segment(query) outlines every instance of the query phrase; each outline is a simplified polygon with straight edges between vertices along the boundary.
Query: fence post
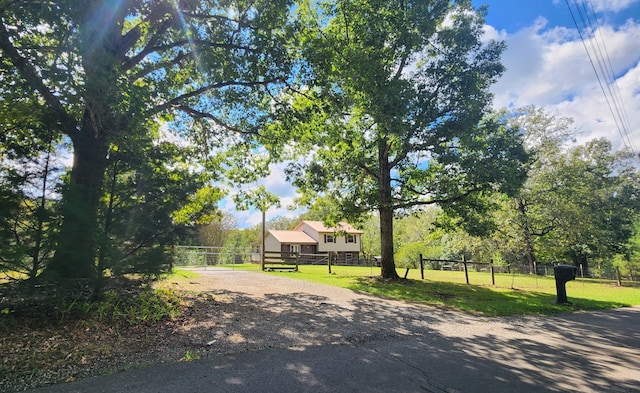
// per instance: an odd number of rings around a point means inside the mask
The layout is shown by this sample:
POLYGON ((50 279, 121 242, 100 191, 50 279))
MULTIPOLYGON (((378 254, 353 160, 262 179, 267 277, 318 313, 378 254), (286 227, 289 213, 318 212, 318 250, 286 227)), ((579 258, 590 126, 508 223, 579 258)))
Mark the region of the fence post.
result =
POLYGON ((491 278, 492 286, 495 286, 495 281, 494 268, 493 259, 490 259, 490 268, 491 278))
POLYGON ((265 272, 265 240, 266 234, 265 215, 266 210, 262 208, 262 217, 261 238, 261 270, 265 272))
POLYGON ((420 254, 420 263, 421 279, 424 280, 424 265, 423 256, 424 255, 420 254))
POLYGON ((617 282, 617 286, 622 286, 621 280, 621 276, 620 272, 619 267, 616 266, 616 272, 617 282))
POLYGON ((467 265, 466 259, 464 255, 463 254, 462 263, 463 263, 465 276, 466 284, 469 285, 469 281, 467 265))
POLYGON ((330 251, 327 255, 328 265, 328 273, 331 274, 332 274, 331 263, 332 258, 332 254, 330 251))

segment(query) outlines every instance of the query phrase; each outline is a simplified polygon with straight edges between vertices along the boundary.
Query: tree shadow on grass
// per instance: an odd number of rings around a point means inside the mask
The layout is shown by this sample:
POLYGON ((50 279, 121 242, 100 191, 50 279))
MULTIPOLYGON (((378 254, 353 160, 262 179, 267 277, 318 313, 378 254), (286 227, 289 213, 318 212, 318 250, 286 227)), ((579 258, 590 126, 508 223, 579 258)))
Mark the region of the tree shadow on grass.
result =
POLYGON ((397 299, 431 305, 448 306, 469 312, 487 316, 503 316, 519 314, 555 314, 568 311, 609 309, 614 308, 632 306, 623 302, 601 301, 586 299, 572 299, 572 304, 556 304, 557 295, 547 293, 512 289, 495 290, 486 287, 434 281, 403 280, 399 282, 390 283, 368 278, 358 278, 355 283, 350 289, 390 299, 397 299))

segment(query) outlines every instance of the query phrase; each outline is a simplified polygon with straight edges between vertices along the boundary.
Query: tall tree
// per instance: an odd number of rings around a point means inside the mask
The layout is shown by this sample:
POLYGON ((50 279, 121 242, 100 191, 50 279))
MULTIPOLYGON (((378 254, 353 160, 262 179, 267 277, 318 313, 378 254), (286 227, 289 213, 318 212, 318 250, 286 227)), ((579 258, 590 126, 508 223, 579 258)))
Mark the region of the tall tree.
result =
MULTIPOLYGON (((51 0, 43 1, 17 0, 0 2, 0 36, 2 95, 12 90, 11 100, 30 105, 24 110, 42 115, 49 127, 69 138, 73 148, 73 163, 68 186, 63 196, 63 217, 56 252, 47 269, 49 276, 61 278, 92 278, 96 277, 97 217, 109 150, 114 145, 125 143, 130 134, 148 126, 149 120, 174 120, 183 135, 189 136, 203 147, 216 148, 237 144, 238 158, 229 161, 231 165, 251 163, 255 144, 250 136, 257 134, 265 118, 259 106, 270 93, 269 88, 282 84, 288 62, 284 45, 287 40, 289 0, 260 0, 249 2, 241 0, 122 0, 51 0)), ((218 166, 224 166, 224 160, 218 160, 218 166)))
POLYGON ((124 145, 110 152, 104 191, 99 210, 98 265, 99 274, 107 268, 116 273, 157 273, 167 264, 165 248, 174 244, 175 239, 185 235, 185 229, 211 222, 216 215, 217 203, 224 192, 208 185, 210 179, 207 173, 195 170, 194 153, 193 148, 180 148, 166 141, 157 142, 139 140, 128 149, 124 145))
POLYGON ((507 208, 507 218, 502 221, 509 225, 503 226, 503 233, 508 233, 507 228, 515 228, 514 232, 508 234, 514 241, 510 242, 518 249, 515 253, 523 255, 531 273, 537 273, 538 258, 535 252, 544 237, 558 226, 558 217, 554 209, 553 195, 557 190, 557 185, 554 181, 558 169, 557 162, 565 153, 567 144, 575 135, 575 131, 572 127, 573 119, 557 116, 540 107, 528 106, 517 110, 507 115, 510 123, 522 130, 527 151, 531 158, 527 166, 528 179, 515 197, 505 205, 513 208, 507 208))
POLYGON ((466 219, 469 230, 479 229, 478 220, 490 200, 487 194, 496 191, 511 193, 519 187, 525 177, 521 162, 526 158, 518 134, 504 124, 501 118, 487 116, 491 96, 488 89, 504 70, 498 59, 505 46, 500 42, 481 42, 484 9, 474 10, 469 1, 427 0, 346 0, 336 1, 305 2, 299 9, 305 24, 305 31, 301 38, 309 68, 304 70, 303 97, 293 100, 292 105, 299 113, 291 122, 284 121, 282 129, 294 132, 296 145, 311 153, 307 161, 294 164, 289 173, 303 190, 331 196, 341 202, 342 216, 350 218, 375 209, 379 214, 382 264, 381 275, 387 278, 398 278, 394 263, 393 232, 393 213, 409 211, 437 203, 450 213, 466 219))
POLYGON ((590 260, 610 261, 614 254, 628 255, 634 222, 638 216, 639 180, 635 156, 627 151, 613 152, 609 141, 602 139, 592 140, 585 144, 571 147, 567 142, 572 135, 571 119, 558 117, 540 108, 527 108, 517 111, 518 115, 514 119, 525 130, 528 149, 532 158, 528 168, 529 175, 526 183, 515 197, 505 200, 499 215, 503 223, 496 237, 506 258, 519 261, 528 266, 530 273, 537 272, 537 260, 554 261, 566 261, 582 267, 587 275, 590 260))
POLYGON ((229 213, 221 212, 214 220, 198 228, 198 238, 201 245, 220 248, 225 245, 229 236, 236 228, 236 224, 234 216, 229 213))
POLYGON ((0 187, 3 191, 2 232, 10 235, 6 237, 0 236, 0 247, 8 257, 1 258, 7 270, 21 273, 33 279, 47 263, 51 255, 57 216, 56 204, 51 201, 51 196, 55 194, 62 171, 61 158, 57 151, 61 144, 60 134, 46 125, 46 115, 37 109, 33 110, 33 103, 37 101, 36 96, 20 97, 12 83, 0 88, 3 100, 0 100, 0 129, 5 132, 0 132, 0 187))
POLYGON ((628 151, 613 152, 611 142, 603 138, 590 141, 584 145, 573 148, 557 164, 556 177, 552 180, 557 186, 556 199, 553 204, 558 222, 558 227, 549 238, 550 243, 556 247, 560 246, 562 255, 577 266, 582 266, 584 273, 588 275, 589 259, 611 260, 615 254, 625 254, 634 231, 634 225, 640 211, 640 175, 635 162, 636 156, 628 151))

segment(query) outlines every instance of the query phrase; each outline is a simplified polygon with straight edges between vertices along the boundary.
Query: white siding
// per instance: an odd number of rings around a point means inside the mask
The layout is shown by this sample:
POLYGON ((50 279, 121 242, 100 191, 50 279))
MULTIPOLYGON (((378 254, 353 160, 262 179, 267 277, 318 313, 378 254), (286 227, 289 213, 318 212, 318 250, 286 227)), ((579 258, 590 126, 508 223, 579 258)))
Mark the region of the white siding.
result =
POLYGON ((324 240, 320 238, 320 234, 310 227, 306 222, 302 222, 297 229, 302 231, 315 240, 319 243, 324 240))
POLYGON ((268 233, 265 239, 265 251, 270 252, 280 252, 281 250, 281 245, 279 241, 272 235, 268 233))
POLYGON ((354 234, 356 239, 355 243, 347 243, 345 235, 336 236, 333 232, 318 232, 305 221, 303 221, 294 229, 297 230, 302 231, 317 242, 317 253, 336 252, 357 252, 361 251, 361 234, 354 234), (335 243, 325 243, 324 235, 334 235, 335 239, 335 243))
MULTIPOLYGON (((318 252, 359 252, 361 248, 361 235, 355 235, 356 239, 355 243, 347 243, 344 235, 339 236, 335 236, 335 243, 324 243, 324 234, 319 234, 318 245, 318 252)), ((326 234, 333 235, 332 233, 328 233, 326 234)))

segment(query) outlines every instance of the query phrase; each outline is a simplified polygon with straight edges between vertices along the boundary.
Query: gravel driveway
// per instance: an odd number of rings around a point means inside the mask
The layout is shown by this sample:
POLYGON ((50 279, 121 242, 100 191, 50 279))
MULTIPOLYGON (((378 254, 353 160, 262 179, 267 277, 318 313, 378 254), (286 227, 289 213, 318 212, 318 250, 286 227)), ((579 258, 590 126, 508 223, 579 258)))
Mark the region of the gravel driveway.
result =
POLYGON ((272 331, 290 338, 292 344, 304 346, 312 345, 373 342, 396 337, 413 337, 429 344, 445 341, 480 364, 488 362, 498 369, 507 368, 513 377, 542 382, 551 380, 559 391, 604 392, 640 391, 640 307, 597 312, 574 313, 558 316, 522 316, 499 318, 480 317, 452 310, 381 299, 342 288, 254 272, 221 270, 205 270, 200 272, 215 279, 215 288, 254 298, 257 304, 270 310, 274 314, 272 331))
POLYGON ((208 269, 200 270, 202 281, 228 305, 208 322, 188 327, 203 342, 193 344, 206 348, 233 348, 234 355, 216 356, 158 370, 144 369, 43 389, 43 392, 81 391, 110 392, 119 390, 169 392, 169 374, 174 385, 187 378, 193 385, 181 385, 184 391, 196 391, 204 386, 224 386, 209 391, 351 391, 512 392, 640 392, 640 307, 554 316, 523 316, 500 318, 484 318, 452 310, 381 299, 341 288, 254 272, 208 269), (261 373, 273 373, 280 369, 279 378, 267 380, 261 373), (392 384, 385 374, 392 370, 400 378, 392 384), (259 390, 247 381, 262 381, 259 390), (249 372, 239 371, 252 365, 249 372), (264 362, 270 362, 266 372, 264 362))

